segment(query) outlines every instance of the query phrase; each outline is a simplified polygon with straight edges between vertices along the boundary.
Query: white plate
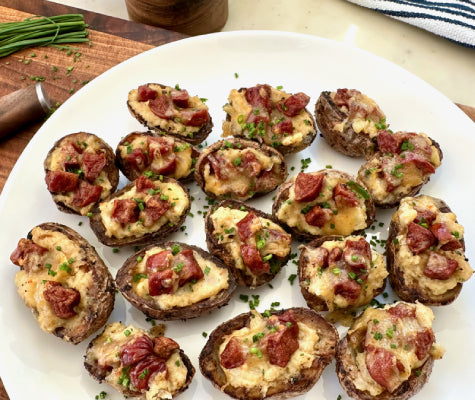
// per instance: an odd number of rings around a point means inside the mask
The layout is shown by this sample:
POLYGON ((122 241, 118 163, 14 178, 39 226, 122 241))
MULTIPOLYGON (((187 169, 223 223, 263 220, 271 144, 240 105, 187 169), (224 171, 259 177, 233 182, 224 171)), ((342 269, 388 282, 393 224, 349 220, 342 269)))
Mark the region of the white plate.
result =
MULTIPOLYGON (((222 108, 231 89, 266 83, 276 86, 281 85, 289 92, 303 91, 312 97, 309 106, 311 112, 321 91, 345 87, 356 88, 374 98, 385 112, 393 130, 424 131, 439 142, 444 152, 443 164, 421 192, 442 198, 450 205, 466 229, 467 256, 473 255, 475 216, 472 206, 474 193, 471 172, 474 168, 475 126, 452 102, 420 79, 383 59, 343 44, 306 35, 261 31, 222 33, 188 39, 162 46, 139 55, 111 69, 75 94, 42 126, 19 159, 3 191, 0 202, 0 241, 3 251, 0 279, 2 297, 0 303, 0 374, 12 400, 33 398, 71 400, 92 399, 102 391, 107 391, 109 400, 123 398, 110 387, 96 383, 83 368, 83 356, 89 340, 76 347, 42 331, 16 292, 14 276, 18 268, 9 261, 9 255, 32 227, 46 221, 60 222, 76 230, 94 245, 114 274, 131 251, 122 249, 118 254, 98 243, 85 218, 62 213, 57 210, 45 186, 42 163, 54 141, 67 134, 80 131, 92 132, 103 138, 114 148, 122 137, 132 131, 145 129, 128 113, 126 102, 128 91, 150 81, 173 85, 178 84, 191 94, 207 98, 215 128, 206 143, 210 144, 220 138, 222 121, 225 116, 222 108)), ((468 398, 473 395, 475 340, 473 310, 475 306, 475 278, 465 284, 460 296, 453 305, 436 308, 434 328, 437 340, 448 350, 442 360, 436 362, 430 380, 415 399, 468 398)), ((259 311, 264 311, 273 301, 280 301, 281 307, 306 306, 296 281, 292 287, 287 278, 296 272, 296 265, 290 262, 272 283, 273 289, 266 286, 253 291, 239 288, 228 306, 195 320, 168 323, 167 335, 175 338, 190 357, 197 371, 192 384, 179 399, 227 399, 200 375, 197 358, 206 341, 201 332, 209 332, 221 322, 249 309, 248 305, 240 300, 239 294, 256 294, 260 296, 259 311)), ((299 172, 301 159, 311 157, 313 161, 308 171, 324 168, 327 164, 355 175, 361 162, 336 154, 319 136, 310 147, 299 154, 288 157, 289 166, 294 166, 291 176, 299 172)), ((174 234, 172 238, 205 247, 203 222, 199 212, 205 204, 204 195, 196 184, 188 184, 196 200, 191 208, 195 218, 187 217, 185 233, 174 234)), ((332 363, 312 390, 300 398, 348 398, 339 384, 332 363)), ((110 321, 119 320, 146 328, 151 327, 141 313, 133 310, 119 293, 110 321)), ((370 232, 386 238, 390 212, 378 212, 377 220, 386 223, 370 232)), ((250 204, 270 212, 273 193, 250 204)))

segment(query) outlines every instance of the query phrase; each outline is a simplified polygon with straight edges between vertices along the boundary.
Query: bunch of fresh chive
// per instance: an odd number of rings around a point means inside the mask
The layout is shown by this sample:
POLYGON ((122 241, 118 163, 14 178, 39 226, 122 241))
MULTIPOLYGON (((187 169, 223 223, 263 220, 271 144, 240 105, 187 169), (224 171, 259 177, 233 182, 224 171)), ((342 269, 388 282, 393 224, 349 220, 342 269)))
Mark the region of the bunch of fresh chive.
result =
POLYGON ((86 29, 87 25, 84 21, 82 14, 66 14, 57 16, 47 17, 37 16, 28 18, 19 22, 12 22, 0 23, 0 58, 7 56, 15 52, 25 48, 37 46, 53 46, 62 49, 69 49, 68 43, 75 43, 88 42, 88 33, 86 29))

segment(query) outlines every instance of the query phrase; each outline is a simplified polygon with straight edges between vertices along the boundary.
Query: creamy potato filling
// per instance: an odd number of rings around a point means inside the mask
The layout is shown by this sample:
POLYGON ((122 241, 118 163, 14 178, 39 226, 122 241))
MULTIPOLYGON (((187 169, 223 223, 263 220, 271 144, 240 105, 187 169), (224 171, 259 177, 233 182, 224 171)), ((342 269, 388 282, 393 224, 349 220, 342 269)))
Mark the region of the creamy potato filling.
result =
MULTIPOLYGON (((227 269, 219 267, 210 260, 205 259, 198 253, 194 250, 193 254, 204 274, 203 278, 194 283, 190 283, 178 288, 176 292, 172 294, 162 294, 158 296, 150 296, 158 307, 163 310, 170 309, 174 307, 186 307, 197 303, 204 300, 212 298, 228 288, 229 273, 227 269)), ((164 250, 171 250, 158 247, 154 247, 146 252, 142 260, 131 270, 133 291, 137 293, 140 297, 150 297, 149 290, 149 281, 147 278, 146 264, 149 257, 164 250)))

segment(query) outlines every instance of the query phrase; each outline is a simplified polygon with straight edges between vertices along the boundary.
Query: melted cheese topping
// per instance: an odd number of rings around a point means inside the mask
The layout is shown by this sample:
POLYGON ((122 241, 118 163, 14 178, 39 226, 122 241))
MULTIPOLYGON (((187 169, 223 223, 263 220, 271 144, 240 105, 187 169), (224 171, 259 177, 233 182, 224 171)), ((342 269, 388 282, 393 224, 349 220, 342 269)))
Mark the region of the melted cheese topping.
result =
MULTIPOLYGON (((164 310, 176 307, 186 307, 211 298, 217 295, 228 288, 229 273, 227 269, 219 267, 214 263, 204 258, 197 252, 193 251, 194 256, 204 273, 204 277, 193 284, 187 284, 181 287, 173 294, 164 294, 157 296, 152 296, 152 298, 159 308, 164 310)), ((141 262, 138 262, 135 268, 130 272, 133 276, 137 274, 146 274, 146 262, 149 257, 166 249, 158 247, 154 247, 146 252, 141 262)), ((132 286, 133 290, 141 297, 149 297, 149 279, 141 279, 137 282, 133 281, 132 286)))
POLYGON ((473 270, 466 259, 462 249, 458 249, 454 251, 445 251, 438 248, 436 252, 457 261, 459 266, 447 280, 432 279, 423 274, 429 256, 428 251, 414 256, 407 244, 407 226, 416 218, 417 214, 415 207, 423 209, 427 209, 437 214, 434 223, 443 223, 450 232, 458 232, 459 238, 463 239, 464 227, 456 222, 456 215, 453 213, 443 213, 439 211, 436 204, 430 196, 421 195, 417 197, 408 197, 402 200, 399 208, 391 220, 400 226, 397 238, 398 244, 395 259, 395 263, 402 267, 404 274, 404 278, 408 285, 416 285, 434 295, 441 295, 454 288, 458 283, 462 283, 468 280, 473 274, 473 270))
MULTIPOLYGON (((219 196, 227 194, 235 194, 244 198, 253 197, 250 195, 255 189, 254 178, 236 168, 232 167, 226 169, 227 179, 220 179, 213 173, 209 163, 205 165, 203 174, 205 185, 205 190, 219 196)), ((278 156, 274 155, 269 156, 262 152, 251 148, 243 149, 228 148, 217 151, 219 155, 227 160, 231 166, 237 165, 246 152, 251 152, 262 166, 262 170, 269 171, 273 169, 280 169, 279 165, 283 162, 278 156)), ((210 150, 206 149, 203 153, 208 154, 210 150)))
MULTIPOLYGON (((400 303, 387 305, 382 309, 368 308, 355 322, 348 332, 349 337, 358 330, 366 332, 363 345, 371 345, 391 351, 405 368, 400 373, 400 380, 405 382, 410 376, 412 371, 422 366, 428 357, 419 360, 416 354, 416 347, 409 342, 408 338, 414 337, 417 332, 432 328, 432 323, 434 316, 431 309, 419 303, 409 305, 415 308, 415 318, 398 318, 396 322, 388 313, 388 309, 400 303)), ((372 396, 376 396, 387 390, 371 378, 366 366, 365 352, 355 352, 355 365, 358 371, 352 371, 354 385, 360 390, 369 392, 372 396)), ((442 346, 434 343, 429 353, 430 357, 437 359, 443 356, 444 350, 442 346)), ((360 343, 354 345, 355 349, 360 343)))
MULTIPOLYGON (((149 100, 145 101, 137 101, 138 89, 134 89, 129 92, 128 99, 129 106, 134 110, 134 112, 146 121, 147 126, 160 129, 164 131, 180 135, 184 137, 193 137, 193 134, 197 132, 201 129, 201 126, 187 126, 182 123, 172 119, 164 119, 159 117, 150 110, 149 104, 149 100)), ((208 110, 208 108, 198 96, 189 97, 189 108, 199 110, 204 109, 208 110)), ((155 84, 148 84, 148 87, 155 90, 163 95, 170 95, 172 88, 168 87, 163 88, 159 85, 155 84)))
POLYGON ((108 201, 99 203, 101 221, 106 229, 105 234, 109 237, 113 237, 120 239, 133 236, 138 237, 157 231, 166 224, 176 224, 187 209, 189 205, 189 199, 183 188, 178 184, 170 182, 163 182, 157 180, 153 182, 157 190, 160 189, 161 194, 167 196, 172 206, 156 221, 149 227, 145 227, 140 221, 129 224, 123 224, 112 218, 112 213, 114 206, 114 200, 123 199, 141 199, 146 203, 152 195, 148 193, 141 192, 137 192, 135 185, 128 191, 108 201))
MULTIPOLYGON (((247 101, 245 97, 245 91, 239 91, 233 88, 228 97, 228 103, 222 107, 230 119, 223 121, 222 128, 223 132, 222 137, 232 136, 245 137, 249 137, 247 128, 245 127, 245 123, 249 115, 253 112, 253 108, 247 101)), ((291 118, 294 131, 290 134, 285 133, 281 140, 282 145, 287 146, 297 146, 309 135, 313 134, 315 129, 311 118, 306 110, 302 110, 299 114, 291 118)), ((271 102, 276 103, 284 101, 292 95, 282 91, 271 87, 271 102)), ((276 143, 275 135, 272 129, 272 124, 269 124, 262 138, 265 144, 272 145, 276 143)), ((281 119, 284 115, 275 107, 270 114, 270 121, 275 123, 281 119)))
MULTIPOLYGON (((295 185, 290 186, 288 199, 282 203, 276 214, 277 218, 289 226, 316 236, 325 235, 341 235, 346 236, 355 231, 363 229, 367 227, 367 220, 365 200, 361 197, 359 206, 353 207, 347 207, 338 209, 337 213, 333 213, 330 220, 325 223, 322 227, 313 226, 308 224, 305 219, 305 214, 301 211, 306 207, 326 203, 325 206, 329 206, 330 210, 337 210, 336 204, 332 197, 333 193, 333 188, 339 183, 346 183, 338 175, 325 173, 322 188, 319 195, 316 199, 311 202, 299 202, 295 200, 295 185)), ((289 181, 295 183, 296 176, 289 181)))
MULTIPOLYGON (((29 273, 22 268, 15 276, 15 282, 17 286, 19 295, 24 299, 26 305, 34 311, 40 327, 45 331, 50 333, 61 327, 70 329, 82 323, 87 314, 91 302, 95 301, 87 292, 93 284, 92 271, 86 272, 84 268, 80 268, 87 256, 84 249, 65 235, 56 231, 46 230, 36 227, 31 230, 33 242, 49 250, 41 256, 41 264, 30 269, 29 273), (67 319, 62 319, 56 316, 50 303, 43 296, 45 281, 55 281, 66 287, 76 289, 80 294, 80 303, 73 308, 77 315, 67 319), (61 263, 69 268, 60 269, 61 263)), ((24 263, 29 263, 27 258, 24 263)))
MULTIPOLYGON (((265 351, 262 351, 262 357, 251 354, 247 357, 246 361, 242 366, 230 369, 222 368, 226 377, 227 384, 237 387, 253 388, 258 387, 263 397, 265 397, 267 391, 277 380, 282 381, 289 381, 294 377, 298 377, 303 369, 310 368, 313 362, 318 355, 319 349, 319 337, 315 329, 301 322, 297 322, 299 329, 299 334, 298 339, 299 347, 292 355, 287 365, 283 367, 271 364, 265 351)), ((258 312, 252 311, 254 317, 250 321, 250 326, 237 330, 226 336, 219 349, 219 358, 232 336, 240 339, 248 352, 251 347, 257 346, 252 337, 266 331, 267 319, 262 317, 258 312)))
MULTIPOLYGON (((251 275, 252 274, 243 262, 241 255, 241 242, 237 228, 237 223, 243 219, 249 212, 227 207, 218 207, 210 216, 213 223, 213 235, 218 239, 218 243, 226 248, 226 251, 231 255, 235 262, 236 269, 244 270, 251 275)), ((279 257, 285 257, 289 254, 291 249, 289 240, 288 245, 284 246, 281 241, 266 240, 264 245, 259 250, 261 257, 266 257, 269 253, 279 257)), ((251 232, 256 233, 264 229, 270 229, 275 230, 291 238, 280 226, 268 219, 258 216, 255 226, 251 227, 251 232)))
MULTIPOLYGON (((372 299, 376 291, 383 286, 384 280, 388 274, 384 258, 382 255, 375 251, 371 250, 372 258, 371 263, 365 268, 368 272, 368 277, 361 286, 361 292, 356 302, 350 304, 347 299, 339 294, 335 295, 335 285, 342 281, 348 279, 348 274, 346 270, 339 270, 336 274, 331 266, 322 270, 318 262, 316 257, 312 255, 316 252, 316 248, 304 247, 305 257, 309 257, 309 263, 305 266, 304 277, 309 279, 308 284, 308 291, 324 300, 327 306, 329 311, 340 308, 346 308, 351 306, 358 307, 369 303, 372 299)), ((351 236, 342 241, 325 241, 321 247, 326 248, 329 252, 334 248, 340 248, 343 252, 347 240, 356 241, 360 240, 363 236, 351 236)))
MULTIPOLYGON (((94 340, 93 345, 88 351, 87 358, 97 360, 98 365, 103 367, 108 366, 113 367, 112 371, 104 378, 106 382, 120 391, 124 389, 118 382, 122 374, 119 356, 124 346, 131 342, 136 338, 145 335, 152 337, 144 330, 130 325, 126 326, 119 322, 115 322, 106 326, 104 332, 94 340)), ((158 373, 152 376, 149 381, 149 388, 146 392, 146 400, 165 399, 171 399, 173 394, 177 392, 186 382, 187 370, 178 351, 175 351, 166 362, 168 374, 162 373, 158 373)))

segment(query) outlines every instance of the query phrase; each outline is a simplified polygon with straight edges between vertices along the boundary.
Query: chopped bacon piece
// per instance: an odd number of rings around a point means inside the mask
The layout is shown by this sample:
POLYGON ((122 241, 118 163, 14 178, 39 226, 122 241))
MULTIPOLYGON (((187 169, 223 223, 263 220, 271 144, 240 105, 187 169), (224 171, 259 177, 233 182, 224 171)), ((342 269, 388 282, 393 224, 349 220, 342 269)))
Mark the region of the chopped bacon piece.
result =
POLYGON ((429 226, 432 226, 431 225, 436 218, 436 213, 429 210, 416 207, 414 208, 417 212, 417 215, 413 222, 417 223, 417 224, 421 223, 425 223, 429 226))
POLYGON ((229 178, 227 171, 231 166, 229 162, 226 158, 221 156, 218 154, 210 154, 209 153, 208 158, 210 165, 210 167, 218 180, 224 180, 229 178))
POLYGON ((154 354, 158 356, 161 360, 168 360, 174 351, 180 348, 179 344, 171 338, 160 336, 153 339, 154 344, 153 349, 154 354))
POLYGON ((151 165, 151 170, 155 173, 159 175, 165 175, 165 176, 173 174, 176 170, 177 166, 177 157, 175 153, 170 153, 164 157, 162 157, 158 160, 155 158, 151 165))
POLYGON ((400 371, 397 364, 397 359, 395 355, 388 350, 370 345, 366 349, 366 366, 371 377, 379 384, 391 393, 400 384, 399 371, 400 371))
POLYGON ((271 87, 268 85, 257 85, 257 86, 249 88, 245 90, 245 99, 251 106, 259 108, 264 108, 269 114, 272 108, 271 103, 271 87))
POLYGON ((448 258, 444 256, 434 252, 430 252, 427 264, 424 269, 423 272, 424 275, 432 279, 443 280, 449 279, 456 270, 458 266, 458 262, 454 259, 448 258))
POLYGON ((201 126, 210 121, 210 116, 207 109, 182 109, 180 112, 181 121, 184 125, 188 126, 192 126, 196 127, 201 126))
POLYGON ((159 117, 167 120, 172 119, 175 115, 175 111, 171 99, 166 95, 160 95, 154 99, 149 101, 149 107, 153 114, 159 117))
POLYGON ((241 255, 243 259, 244 264, 249 268, 254 275, 259 275, 270 272, 270 264, 267 262, 264 263, 260 254, 256 246, 251 244, 242 244, 241 247, 241 255))
POLYGON ((312 263, 323 269, 327 268, 328 266, 333 264, 329 264, 329 251, 324 247, 319 247, 311 251, 312 257, 312 263))
POLYGON ((334 290, 335 295, 340 295, 347 300, 349 304, 354 304, 358 299, 360 295, 361 291, 361 285, 354 280, 350 279, 346 279, 346 280, 339 282, 335 285, 334 290))
POLYGON ((156 98, 158 94, 159 93, 155 90, 146 85, 142 85, 138 87, 137 101, 142 102, 149 100, 152 100, 156 98))
POLYGON ((355 193, 343 183, 338 183, 333 189, 333 197, 338 208, 349 207, 354 207, 359 205, 360 203, 356 193, 355 193))
POLYGON ((246 175, 250 177, 255 177, 259 175, 259 174, 262 170, 262 166, 261 164, 255 155, 252 151, 246 151, 242 154, 240 168, 246 171, 246 175))
POLYGON ((334 265, 342 258, 343 252, 340 248, 336 247, 330 251, 328 258, 328 264, 329 266, 334 265))
POLYGON ((102 192, 102 186, 98 185, 93 185, 85 181, 81 180, 79 184, 79 187, 75 190, 72 202, 72 205, 79 207, 84 207, 99 200, 102 192))
POLYGON ((420 254, 428 249, 436 243, 436 239, 430 230, 425 228, 418 224, 412 222, 408 224, 407 240, 407 244, 410 250, 415 254, 420 254))
POLYGON ((143 171, 146 167, 148 163, 148 159, 147 156, 142 149, 138 148, 137 148, 135 149, 134 149, 129 153, 125 156, 125 159, 128 164, 138 172, 139 172, 143 171))
POLYGON ((378 175, 381 179, 382 177, 386 183, 386 190, 389 194, 401 185, 402 181, 403 172, 399 168, 403 165, 399 163, 399 157, 385 157, 387 156, 381 158, 381 170, 378 175))
POLYGON ((162 200, 160 195, 155 195, 147 200, 145 210, 144 209, 145 218, 143 224, 145 227, 149 227, 155 223, 158 220, 169 210, 171 206, 170 202, 166 200, 162 200))
POLYGON ((434 342, 435 338, 432 329, 428 328, 422 331, 418 331, 415 338, 415 352, 418 359, 422 360, 428 356, 431 347, 434 342))
POLYGON ((430 174, 435 173, 435 169, 433 165, 423 156, 417 153, 413 152, 406 152, 404 153, 405 157, 401 158, 401 164, 405 164, 412 163, 416 166, 417 169, 421 170, 423 174, 430 174))
POLYGON ((51 306, 55 315, 63 319, 73 318, 77 314, 74 310, 74 307, 78 305, 80 301, 80 294, 75 288, 67 288, 63 286, 58 282, 52 281, 47 281, 44 285, 43 295, 45 299, 51 306))
POLYGON ((160 252, 152 255, 147 258, 146 265, 146 270, 149 275, 156 272, 165 270, 170 268, 172 258, 173 258, 172 252, 169 250, 164 250, 160 252))
POLYGON ((324 174, 322 173, 316 175, 307 173, 300 172, 297 176, 295 182, 294 188, 295 196, 295 200, 301 202, 310 202, 317 198, 321 190, 323 183, 324 178, 324 174))
POLYGON ((310 210, 310 211, 305 214, 305 219, 308 224, 312 226, 323 227, 326 222, 330 220, 333 213, 330 209, 325 209, 318 205, 317 205, 310 210))
POLYGON ((111 216, 111 218, 122 224, 134 223, 138 220, 139 212, 139 208, 137 202, 132 199, 115 199, 113 205, 111 216))
POLYGON ((276 123, 278 124, 273 125, 272 129, 273 133, 277 134, 278 135, 282 135, 285 133, 289 133, 289 134, 293 133, 293 127, 292 120, 290 119, 284 119, 283 121, 276 123))
POLYGON ((147 136, 147 140, 149 151, 150 158, 154 158, 158 150, 161 156, 162 155, 170 153, 174 150, 175 141, 172 137, 162 136, 155 137, 147 136))
POLYGON ((184 108, 188 107, 189 97, 189 93, 185 90, 180 90, 172 89, 171 92, 171 98, 174 104, 179 107, 184 108))
POLYGON ((49 191, 52 192, 69 192, 73 191, 77 188, 79 181, 79 177, 77 174, 58 170, 59 171, 48 171, 45 178, 46 183, 49 191))
POLYGON ((196 281, 203 278, 204 274, 200 266, 195 257, 192 249, 184 249, 175 256, 173 260, 173 267, 178 275, 179 280, 177 285, 182 286, 186 283, 196 281))
POLYGON ((177 288, 176 279, 177 277, 173 270, 167 269, 168 270, 159 271, 149 275, 149 294, 152 296, 158 296, 158 295, 174 293, 177 288))
POLYGON ((269 362, 273 365, 277 365, 284 368, 288 363, 293 353, 299 348, 298 338, 298 324, 290 322, 291 326, 289 327, 281 325, 279 328, 277 332, 268 335, 267 340, 266 351, 269 358, 269 362), (294 325, 297 329, 292 328, 294 325))
POLYGON ((399 154, 399 148, 401 144, 404 139, 400 135, 392 133, 386 130, 379 130, 377 136, 377 140, 378 148, 380 152, 384 153, 399 154))
POLYGON ((253 211, 249 211, 246 215, 246 216, 236 223, 236 225, 240 238, 241 242, 244 243, 248 241, 254 235, 253 233, 252 226, 257 222, 258 218, 254 212, 253 211))
POLYGON ((124 346, 121 351, 119 356, 122 366, 128 366, 134 364, 138 362, 153 352, 153 342, 151 338, 147 335, 143 335, 138 337, 124 346))
POLYGON ((278 230, 272 229, 268 229, 266 234, 266 238, 267 242, 280 243, 281 247, 287 247, 291 245, 291 235, 285 232, 282 232, 278 230))
POLYGON ((157 373, 167 373, 167 367, 165 362, 153 354, 149 354, 148 356, 141 360, 131 368, 130 373, 130 378, 133 385, 138 391, 146 390, 148 388, 149 380, 151 376, 157 373))
POLYGON ((343 253, 343 257, 346 263, 350 268, 355 269, 364 269, 368 266, 371 259, 371 249, 369 243, 365 239, 361 238, 358 240, 347 240, 345 244, 345 248, 343 253))
POLYGON ((277 107, 282 113, 288 117, 293 117, 300 113, 307 105, 310 101, 310 97, 300 91, 299 93, 294 94, 289 97, 282 103, 277 103, 277 107))
POLYGON ((137 192, 147 192, 151 189, 156 189, 155 185, 152 180, 143 175, 142 175, 137 178, 136 183, 135 182, 137 192))
POLYGON ((240 341, 237 337, 233 336, 228 342, 220 356, 220 362, 223 367, 227 369, 231 369, 236 368, 241 366, 245 363, 247 355, 240 341))
POLYGON ((388 309, 388 313, 392 316, 397 319, 398 318, 402 319, 405 318, 415 318, 416 315, 415 308, 403 303, 400 303, 388 309))
POLYGON ((82 161, 83 165, 83 169, 85 178, 91 182, 95 180, 100 174, 106 164, 106 157, 104 153, 96 153, 86 152, 83 156, 82 161))
POLYGON ((13 252, 10 257, 11 262, 16 265, 22 266, 24 260, 32 254, 42 255, 48 251, 48 249, 41 246, 35 243, 30 239, 25 239, 23 238, 19 240, 17 247, 13 252))

